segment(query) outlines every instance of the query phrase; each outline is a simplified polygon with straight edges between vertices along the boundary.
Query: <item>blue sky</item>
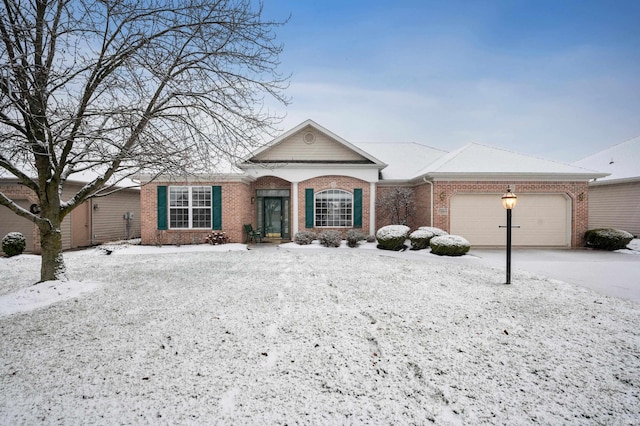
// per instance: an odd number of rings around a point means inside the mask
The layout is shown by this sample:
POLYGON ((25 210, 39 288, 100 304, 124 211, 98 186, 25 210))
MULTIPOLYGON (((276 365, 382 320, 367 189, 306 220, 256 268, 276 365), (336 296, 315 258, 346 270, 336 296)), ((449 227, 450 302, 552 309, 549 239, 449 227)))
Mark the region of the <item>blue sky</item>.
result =
POLYGON ((472 141, 569 163, 640 134, 640 0, 572 1, 568 0, 508 1, 350 1, 264 0, 264 17, 282 20, 291 15, 289 22, 277 30, 278 40, 284 44, 281 72, 292 75, 288 95, 292 101, 282 126, 286 130, 310 118, 351 142, 416 142, 451 151, 472 141))

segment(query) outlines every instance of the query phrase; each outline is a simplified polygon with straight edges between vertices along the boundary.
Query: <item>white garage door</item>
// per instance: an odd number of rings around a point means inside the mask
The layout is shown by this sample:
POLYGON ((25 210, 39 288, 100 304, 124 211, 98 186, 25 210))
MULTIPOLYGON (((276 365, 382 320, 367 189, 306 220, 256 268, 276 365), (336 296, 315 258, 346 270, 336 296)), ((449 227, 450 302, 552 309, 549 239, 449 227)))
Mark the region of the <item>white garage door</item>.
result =
MULTIPOLYGON (((24 235, 26 242, 25 252, 33 252, 34 246, 33 247, 34 241, 33 235, 34 231, 34 224, 28 220, 19 216, 4 206, 0 206, 0 239, 10 232, 19 232, 24 235)), ((29 200, 15 200, 16 204, 28 210, 30 205, 29 200)))
MULTIPOLYGON (((512 242, 514 246, 570 246, 570 200, 563 194, 523 194, 517 193, 518 199, 516 208, 512 210, 512 224, 521 226, 512 230, 512 242)), ((498 227, 506 225, 506 210, 502 207, 501 194, 457 194, 451 199, 450 215, 451 233, 462 236, 469 240, 471 245, 482 246, 504 246, 506 242, 506 229, 498 227)))

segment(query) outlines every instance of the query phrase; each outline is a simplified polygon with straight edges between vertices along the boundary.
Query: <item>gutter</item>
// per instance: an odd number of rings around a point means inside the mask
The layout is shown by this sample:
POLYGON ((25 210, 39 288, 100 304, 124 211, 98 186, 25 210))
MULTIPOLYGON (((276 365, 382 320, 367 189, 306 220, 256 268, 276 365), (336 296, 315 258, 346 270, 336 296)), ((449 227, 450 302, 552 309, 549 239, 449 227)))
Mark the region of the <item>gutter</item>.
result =
POLYGON ((433 198, 434 194, 433 183, 427 180, 425 175, 423 178, 422 178, 424 182, 430 185, 430 204, 431 208, 430 217, 430 226, 433 227, 433 222, 434 204, 434 200, 433 198))

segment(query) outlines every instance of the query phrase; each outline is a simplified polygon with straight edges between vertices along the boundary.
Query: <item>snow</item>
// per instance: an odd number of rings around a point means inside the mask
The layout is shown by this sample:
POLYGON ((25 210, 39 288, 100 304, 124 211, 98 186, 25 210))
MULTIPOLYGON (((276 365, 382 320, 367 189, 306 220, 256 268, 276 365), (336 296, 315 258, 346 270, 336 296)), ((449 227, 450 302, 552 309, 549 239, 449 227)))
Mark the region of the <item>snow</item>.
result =
POLYGON ((376 236, 378 239, 407 237, 409 235, 410 229, 408 226, 402 225, 388 225, 381 228, 376 232, 376 236))
POLYGON ((634 179, 636 180, 640 178, 640 135, 625 142, 615 145, 575 162, 573 165, 609 173, 611 175, 598 179, 598 182, 605 181, 614 181, 628 179, 634 179))
MULTIPOLYGON (((516 269, 511 286, 504 285, 504 270, 479 264, 473 256, 444 259, 424 251, 391 252, 371 249, 376 243, 363 243, 357 248, 325 248, 290 244, 278 247, 262 244, 247 251, 244 245, 160 247, 114 246, 110 256, 103 248, 65 253, 71 297, 0 316, 0 424, 157 424, 482 424, 634 424, 640 416, 640 305, 516 269)), ((38 256, 23 255, 0 259, 0 293, 3 299, 31 290, 39 269, 38 256)), ((38 285, 46 294, 64 293, 59 282, 38 285)))

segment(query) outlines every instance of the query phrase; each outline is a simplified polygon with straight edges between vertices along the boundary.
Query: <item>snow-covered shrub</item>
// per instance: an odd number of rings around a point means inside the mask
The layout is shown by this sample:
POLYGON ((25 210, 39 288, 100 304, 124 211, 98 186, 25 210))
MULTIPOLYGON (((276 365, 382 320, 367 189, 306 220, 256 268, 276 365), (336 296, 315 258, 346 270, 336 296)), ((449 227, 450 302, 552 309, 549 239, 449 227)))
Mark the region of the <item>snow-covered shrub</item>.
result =
POLYGON ((2 249, 6 255, 10 257, 21 254, 24 252, 26 245, 26 240, 22 233, 16 232, 9 232, 2 240, 2 249))
POLYGON ((365 235, 360 231, 353 229, 347 231, 346 236, 346 240, 348 248, 349 247, 354 248, 358 246, 359 242, 365 239, 365 235))
POLYGON ((205 239, 205 242, 210 244, 213 245, 218 245, 225 244, 229 242, 229 238, 226 234, 225 232, 217 231, 211 231, 213 232, 209 233, 205 239))
POLYGON ((412 232, 409 236, 411 243, 411 250, 420 250, 429 247, 429 240, 435 235, 431 231, 418 229, 418 230, 412 232))
POLYGON ((409 235, 410 229, 408 226, 402 225, 389 225, 381 228, 377 231, 376 236, 378 243, 378 248, 380 249, 397 251, 404 248, 404 244, 409 235))
POLYGON ((369 235, 366 237, 366 241, 369 243, 373 243, 376 242, 376 238, 375 235, 369 235))
POLYGON ((449 234, 445 231, 439 228, 426 226, 422 226, 424 227, 419 227, 418 230, 421 230, 430 232, 434 235, 432 236, 438 236, 447 235, 449 234))
POLYGON ((322 232, 318 235, 318 239, 321 245, 328 247, 340 247, 342 239, 340 232, 335 230, 327 230, 322 232))
POLYGON ((463 237, 455 235, 443 235, 431 238, 430 242, 431 252, 436 255, 457 256, 461 256, 468 252, 470 248, 470 243, 463 237))
POLYGON ((635 237, 627 231, 610 228, 605 229, 596 229, 588 230, 585 234, 586 246, 596 249, 614 251, 612 250, 624 249, 631 241, 635 237))
POLYGON ((308 245, 312 243, 317 237, 315 233, 310 231, 300 231, 294 235, 294 242, 299 245, 308 245))

